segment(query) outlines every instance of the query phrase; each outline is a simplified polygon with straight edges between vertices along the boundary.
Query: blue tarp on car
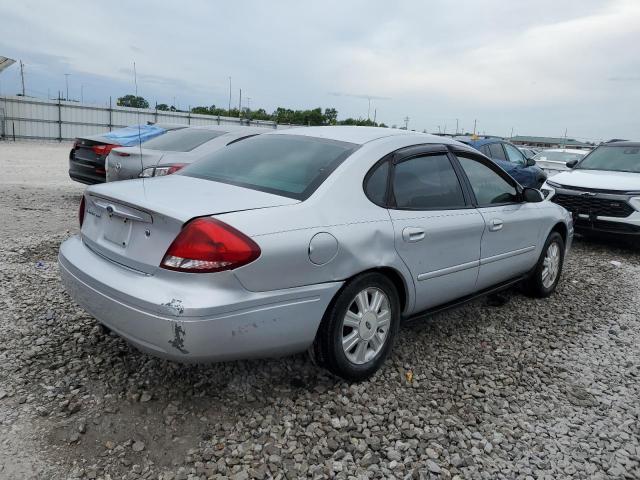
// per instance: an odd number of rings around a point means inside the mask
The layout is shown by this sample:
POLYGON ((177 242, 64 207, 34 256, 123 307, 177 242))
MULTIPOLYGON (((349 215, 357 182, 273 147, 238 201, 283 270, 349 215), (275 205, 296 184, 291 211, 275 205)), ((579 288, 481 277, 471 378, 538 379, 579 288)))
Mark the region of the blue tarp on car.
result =
POLYGON ((104 134, 102 136, 117 143, 122 146, 133 146, 151 139, 164 133, 167 130, 154 125, 133 125, 104 134))

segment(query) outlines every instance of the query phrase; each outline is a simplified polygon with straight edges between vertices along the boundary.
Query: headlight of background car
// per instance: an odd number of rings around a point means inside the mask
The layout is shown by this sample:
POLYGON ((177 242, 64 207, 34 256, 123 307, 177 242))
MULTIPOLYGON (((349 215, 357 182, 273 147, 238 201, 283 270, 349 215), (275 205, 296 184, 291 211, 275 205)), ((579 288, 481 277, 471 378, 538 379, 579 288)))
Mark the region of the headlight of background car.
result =
POLYGON ((167 165, 163 166, 151 167, 144 169, 139 176, 141 178, 147 178, 151 177, 164 176, 172 174, 183 168, 187 164, 174 164, 172 165, 167 165))
POLYGON ((541 188, 541 191, 545 199, 549 199, 555 195, 555 189, 559 187, 560 187, 560 185, 556 183, 549 180, 546 180, 546 181, 541 188))

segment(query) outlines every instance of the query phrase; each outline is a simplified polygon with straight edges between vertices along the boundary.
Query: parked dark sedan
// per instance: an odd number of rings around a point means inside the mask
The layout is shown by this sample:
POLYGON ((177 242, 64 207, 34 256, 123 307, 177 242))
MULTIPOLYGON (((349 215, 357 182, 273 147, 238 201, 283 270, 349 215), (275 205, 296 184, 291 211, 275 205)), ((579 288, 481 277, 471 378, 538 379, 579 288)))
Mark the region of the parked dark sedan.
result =
POLYGON ((105 160, 113 148, 124 146, 133 146, 151 139, 170 131, 187 127, 187 125, 157 124, 153 125, 141 125, 139 130, 137 125, 100 134, 76 138, 69 155, 69 175, 72 180, 86 184, 93 184, 104 183, 106 179, 105 160))
POLYGON ((536 164, 534 160, 526 158, 520 150, 514 145, 501 139, 496 138, 468 139, 458 139, 478 150, 490 158, 508 173, 523 186, 540 189, 546 180, 547 174, 540 168, 536 164))

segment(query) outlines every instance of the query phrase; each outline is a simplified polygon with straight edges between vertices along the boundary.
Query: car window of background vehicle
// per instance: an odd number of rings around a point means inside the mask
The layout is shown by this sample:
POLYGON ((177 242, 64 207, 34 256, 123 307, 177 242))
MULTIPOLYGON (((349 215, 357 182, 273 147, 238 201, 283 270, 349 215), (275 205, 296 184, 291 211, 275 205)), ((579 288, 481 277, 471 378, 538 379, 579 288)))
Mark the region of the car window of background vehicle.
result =
POLYGON ((525 165, 526 160, 523 154, 515 147, 509 144, 505 143, 504 145, 509 161, 516 164, 521 165, 525 165))
POLYGON ((395 166, 394 172, 393 187, 397 207, 422 210, 433 209, 462 208, 466 206, 461 186, 449 159, 445 154, 413 158, 402 162, 395 166))
POLYGON ((493 143, 488 145, 489 148, 491 153, 490 157, 494 159, 503 160, 507 160, 503 149, 501 144, 499 143, 493 143))
POLYGON ((624 147, 612 146, 610 147, 599 147, 586 157, 578 164, 577 168, 582 169, 603 170, 640 173, 640 148, 634 147, 624 147))
POLYGON ((458 156, 460 163, 464 170, 470 182, 479 206, 487 206, 491 205, 517 202, 518 198, 516 188, 510 184, 504 179, 490 168, 476 160, 462 156, 458 156))
POLYGON ((215 130, 188 128, 172 131, 148 141, 144 145, 145 149, 179 152, 188 152, 209 141, 219 136, 223 135, 228 132, 215 130))

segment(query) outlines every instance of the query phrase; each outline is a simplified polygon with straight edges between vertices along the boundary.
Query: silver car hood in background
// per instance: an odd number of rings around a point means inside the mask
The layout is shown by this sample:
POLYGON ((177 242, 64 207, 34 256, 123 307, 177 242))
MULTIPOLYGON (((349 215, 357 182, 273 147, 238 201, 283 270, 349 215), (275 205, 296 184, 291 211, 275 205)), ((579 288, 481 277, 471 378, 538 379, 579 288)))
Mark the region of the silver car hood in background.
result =
POLYGON ((266 208, 299 203, 299 200, 218 182, 176 175, 171 176, 132 180, 91 186, 87 190, 88 194, 110 199, 151 212, 156 212, 184 222, 194 217, 261 208, 266 208))
POLYGON ((551 178, 552 182, 562 185, 584 188, 589 188, 607 190, 630 191, 640 191, 640 173, 622 172, 596 170, 577 169, 557 174, 551 178))

